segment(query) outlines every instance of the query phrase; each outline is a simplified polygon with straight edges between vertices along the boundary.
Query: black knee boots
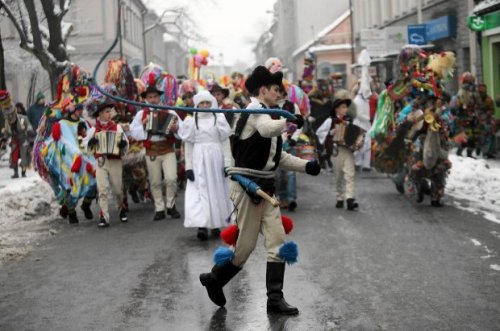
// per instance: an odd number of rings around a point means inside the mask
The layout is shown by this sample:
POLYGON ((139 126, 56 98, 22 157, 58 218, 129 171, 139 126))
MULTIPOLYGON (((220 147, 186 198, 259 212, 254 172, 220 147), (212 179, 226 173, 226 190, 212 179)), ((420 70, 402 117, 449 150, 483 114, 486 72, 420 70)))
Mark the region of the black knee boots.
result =
POLYGON ((269 312, 282 314, 287 315, 295 315, 299 313, 298 309, 288 304, 285 300, 282 293, 284 279, 285 263, 277 262, 267 262, 266 280, 267 294, 268 298, 267 303, 267 311, 269 312))
POLYGON ((226 304, 226 299, 223 292, 223 288, 242 268, 235 266, 230 262, 222 266, 215 265, 210 273, 204 273, 199 276, 201 284, 206 287, 208 294, 209 298, 218 306, 222 307, 226 304))

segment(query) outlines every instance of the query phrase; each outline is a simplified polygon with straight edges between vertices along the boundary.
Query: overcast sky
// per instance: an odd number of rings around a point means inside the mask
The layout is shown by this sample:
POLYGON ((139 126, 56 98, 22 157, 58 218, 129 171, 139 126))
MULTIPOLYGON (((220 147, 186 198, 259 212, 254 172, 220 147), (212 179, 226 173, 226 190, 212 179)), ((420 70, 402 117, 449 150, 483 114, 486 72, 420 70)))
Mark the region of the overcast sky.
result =
POLYGON ((207 44, 197 43, 191 45, 199 49, 207 49, 213 57, 211 64, 223 62, 229 65, 233 65, 237 62, 243 62, 249 65, 254 65, 255 59, 252 49, 261 34, 270 27, 273 15, 270 13, 276 0, 156 0, 144 0, 147 6, 154 9, 159 16, 164 10, 178 6, 185 6, 192 17, 198 25, 198 33, 206 38, 207 44))

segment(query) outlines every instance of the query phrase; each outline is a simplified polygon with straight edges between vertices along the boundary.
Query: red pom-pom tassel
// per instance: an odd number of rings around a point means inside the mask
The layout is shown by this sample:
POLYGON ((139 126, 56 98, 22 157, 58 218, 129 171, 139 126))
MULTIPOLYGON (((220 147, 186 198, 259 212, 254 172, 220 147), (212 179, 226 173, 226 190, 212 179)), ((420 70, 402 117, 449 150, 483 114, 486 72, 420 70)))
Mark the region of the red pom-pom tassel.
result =
POLYGON ((150 72, 148 78, 148 82, 149 86, 154 86, 156 83, 156 78, 154 72, 150 72))
POLYGON ((57 122, 53 125, 52 130, 52 136, 54 140, 54 141, 58 141, 61 137, 61 127, 59 122, 57 122))
POLYGON ((78 155, 75 159, 71 168, 71 171, 74 173, 78 173, 80 171, 82 163, 82 159, 81 155, 78 155))
POLYGON ((93 172, 93 168, 91 164, 89 163, 87 163, 86 166, 86 170, 88 173, 92 173, 93 172))
POLYGON ((293 229, 293 220, 290 218, 284 215, 281 216, 282 220, 282 223, 286 234, 289 234, 293 229))
POLYGON ((220 235, 221 239, 228 245, 231 246, 235 246, 239 235, 239 231, 238 226, 234 224, 230 226, 221 231, 220 235))

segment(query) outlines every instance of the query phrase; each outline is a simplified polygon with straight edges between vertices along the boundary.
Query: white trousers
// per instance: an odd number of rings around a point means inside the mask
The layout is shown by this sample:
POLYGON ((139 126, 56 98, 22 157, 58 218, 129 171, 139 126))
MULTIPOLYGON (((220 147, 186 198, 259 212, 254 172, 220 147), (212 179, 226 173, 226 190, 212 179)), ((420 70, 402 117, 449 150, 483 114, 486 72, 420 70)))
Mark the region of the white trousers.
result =
POLYGON ((155 212, 165 211, 165 205, 162 188, 163 188, 164 182, 166 186, 166 207, 170 208, 174 207, 177 190, 177 162, 175 152, 172 152, 156 156, 153 161, 148 155, 146 159, 149 179, 155 206, 155 212), (163 183, 162 179, 162 170, 165 180, 163 183))
POLYGON ((109 222, 109 204, 108 199, 109 191, 111 190, 116 200, 119 209, 121 208, 123 196, 122 189, 122 170, 123 168, 121 159, 105 159, 103 165, 96 168, 96 181, 98 193, 98 200, 99 206, 104 217, 109 222))

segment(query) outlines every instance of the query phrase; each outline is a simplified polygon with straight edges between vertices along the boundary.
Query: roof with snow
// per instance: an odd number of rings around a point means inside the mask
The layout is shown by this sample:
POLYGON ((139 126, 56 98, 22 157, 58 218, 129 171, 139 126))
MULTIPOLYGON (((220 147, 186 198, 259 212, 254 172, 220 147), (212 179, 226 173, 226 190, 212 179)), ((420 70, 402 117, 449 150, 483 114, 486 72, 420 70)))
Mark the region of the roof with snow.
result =
POLYGON ((500 10, 500 0, 484 0, 476 5, 473 10, 473 14, 480 15, 485 14, 492 11, 499 10, 500 10))
MULTIPOLYGON (((299 54, 304 52, 310 47, 315 44, 315 42, 326 36, 328 34, 334 29, 342 23, 345 19, 349 17, 350 13, 350 10, 347 10, 334 21, 329 25, 327 26, 317 34, 316 38, 306 43, 298 48, 293 52, 292 56, 295 57, 299 54)), ((334 46, 332 45, 319 45, 322 46, 334 46)), ((350 45, 349 48, 351 47, 350 45)))

